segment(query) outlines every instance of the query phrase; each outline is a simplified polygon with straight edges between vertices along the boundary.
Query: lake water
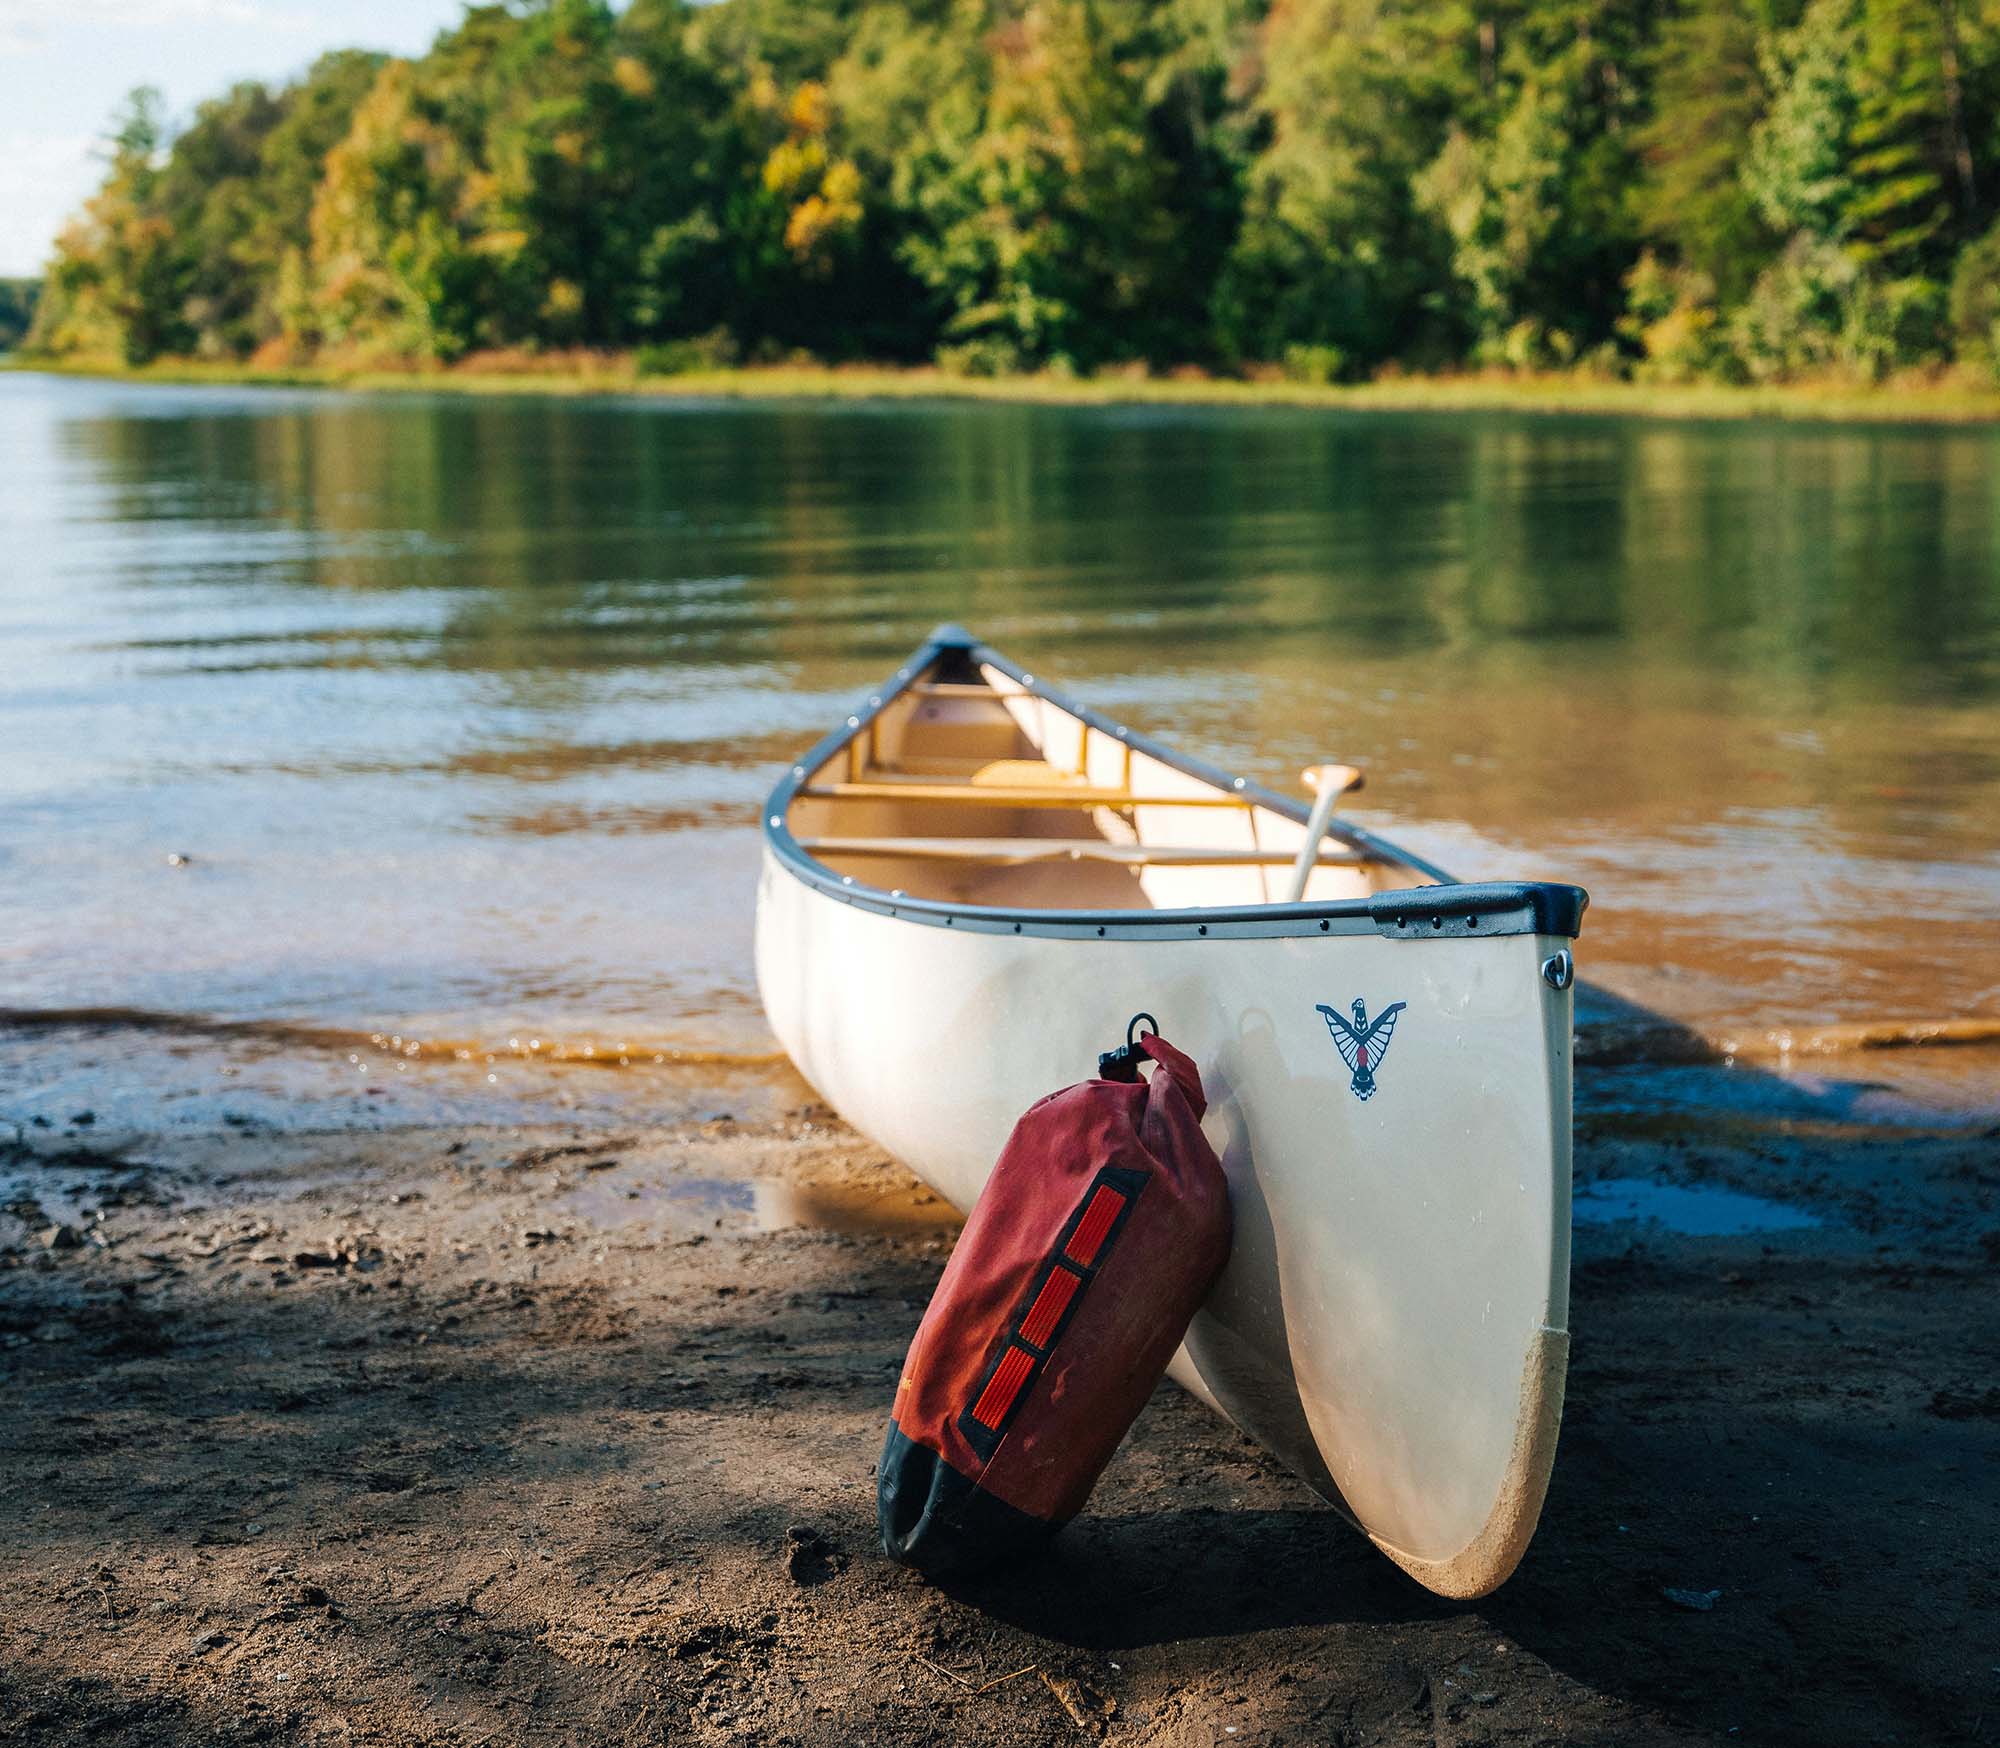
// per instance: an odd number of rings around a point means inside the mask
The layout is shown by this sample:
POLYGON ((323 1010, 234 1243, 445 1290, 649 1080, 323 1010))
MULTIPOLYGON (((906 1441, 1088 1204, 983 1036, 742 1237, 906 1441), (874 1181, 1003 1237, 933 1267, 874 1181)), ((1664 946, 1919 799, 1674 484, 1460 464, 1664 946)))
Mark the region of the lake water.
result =
MULTIPOLYGON (((548 1040, 614 1057, 769 1053, 749 960, 758 803, 781 761, 818 735, 942 619, 957 619, 1114 715, 1285 789, 1323 757, 1369 766, 1353 815, 1464 876, 1573 879, 1594 895, 1578 957, 1587 978, 1657 1014, 1754 1051, 1855 1027, 2000 1016, 2000 432, 1311 412, 465 398, 129 386, 0 374, 0 1006, 11 1011, 12 1113, 115 1095, 116 1035, 228 1042, 270 1056, 372 1033, 485 1055, 548 1040), (94 1040, 81 1068, 53 1070, 44 1042, 57 1033, 94 1040)), ((348 1056, 364 1077, 403 1062, 402 1045, 348 1056)))

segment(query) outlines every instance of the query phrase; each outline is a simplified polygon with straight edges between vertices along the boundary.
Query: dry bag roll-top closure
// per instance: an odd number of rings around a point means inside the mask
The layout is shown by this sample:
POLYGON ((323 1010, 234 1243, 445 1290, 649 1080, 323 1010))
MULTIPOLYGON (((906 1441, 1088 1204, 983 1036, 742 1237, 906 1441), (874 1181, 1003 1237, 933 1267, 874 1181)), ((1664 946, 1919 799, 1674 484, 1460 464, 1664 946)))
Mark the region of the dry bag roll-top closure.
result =
POLYGON ((1229 1253, 1230 1215, 1223 1169, 1199 1127, 1206 1103, 1195 1064, 1155 1033, 1129 1034, 1127 1047, 1101 1058, 1100 1076, 1041 1099, 1018 1121, 963 1229, 903 1366, 879 1471, 878 1511, 883 1547, 891 1556, 935 1574, 971 1573, 1033 1550, 1076 1514, 1162 1374, 1229 1253), (1143 1058, 1157 1065, 1148 1079, 1138 1071, 1143 1058))

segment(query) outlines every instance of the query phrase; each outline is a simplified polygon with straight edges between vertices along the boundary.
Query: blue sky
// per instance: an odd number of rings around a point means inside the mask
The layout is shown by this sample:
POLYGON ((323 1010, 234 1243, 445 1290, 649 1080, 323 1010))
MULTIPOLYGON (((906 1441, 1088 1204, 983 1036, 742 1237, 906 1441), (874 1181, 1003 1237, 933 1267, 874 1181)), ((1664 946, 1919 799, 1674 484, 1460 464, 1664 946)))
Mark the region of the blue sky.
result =
POLYGON ((282 81, 331 47, 361 46, 415 54, 462 14, 461 0, 344 0, 336 5, 300 0, 0 0, 0 277, 38 273, 61 224, 95 186, 102 168, 94 154, 110 113, 131 87, 150 83, 164 91, 170 116, 181 120, 202 99, 245 77, 282 81))

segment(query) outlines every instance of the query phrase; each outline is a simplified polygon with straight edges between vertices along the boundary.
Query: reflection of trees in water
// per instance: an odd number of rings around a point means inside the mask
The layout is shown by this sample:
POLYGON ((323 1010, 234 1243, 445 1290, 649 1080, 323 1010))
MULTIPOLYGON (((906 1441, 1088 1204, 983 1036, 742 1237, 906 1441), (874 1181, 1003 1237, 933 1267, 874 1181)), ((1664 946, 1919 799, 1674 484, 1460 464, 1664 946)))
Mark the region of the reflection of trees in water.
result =
MULTIPOLYGON (((299 396, 225 414, 79 420, 69 428, 110 475, 117 517, 273 521, 336 532, 419 531, 444 543, 447 559, 314 551, 303 579, 352 587, 455 582, 537 590, 701 575, 715 559, 747 560, 747 588, 819 652, 812 610, 827 593, 915 623, 943 606, 986 623, 1043 616, 1054 642, 1167 641, 1187 632, 1243 643, 1282 635, 1371 652, 1542 639, 1615 639, 1643 650, 1863 687, 1914 663, 1949 685, 1990 648, 1995 626, 1993 461, 1979 433, 1641 424, 1595 420, 979 407, 631 407, 514 397, 369 400, 299 396)), ((903 648, 907 627, 871 624, 869 640, 903 648)))

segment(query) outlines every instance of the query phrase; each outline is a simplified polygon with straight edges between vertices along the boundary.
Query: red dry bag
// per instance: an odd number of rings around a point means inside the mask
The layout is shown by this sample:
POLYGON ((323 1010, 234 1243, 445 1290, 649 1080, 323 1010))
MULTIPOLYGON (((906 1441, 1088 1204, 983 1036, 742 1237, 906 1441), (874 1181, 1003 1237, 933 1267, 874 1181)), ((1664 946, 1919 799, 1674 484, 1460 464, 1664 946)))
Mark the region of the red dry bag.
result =
POLYGON ((1018 1121, 963 1230, 905 1360, 878 1475, 878 1519, 885 1552, 934 1575, 976 1571, 1037 1547, 1076 1514, 1153 1389, 1228 1255, 1231 1224, 1225 1176, 1199 1125, 1206 1104, 1195 1064, 1153 1033, 1104 1058, 1100 1077, 1043 1098, 1018 1121), (1158 1065, 1148 1082, 1137 1071, 1141 1056, 1158 1065))

